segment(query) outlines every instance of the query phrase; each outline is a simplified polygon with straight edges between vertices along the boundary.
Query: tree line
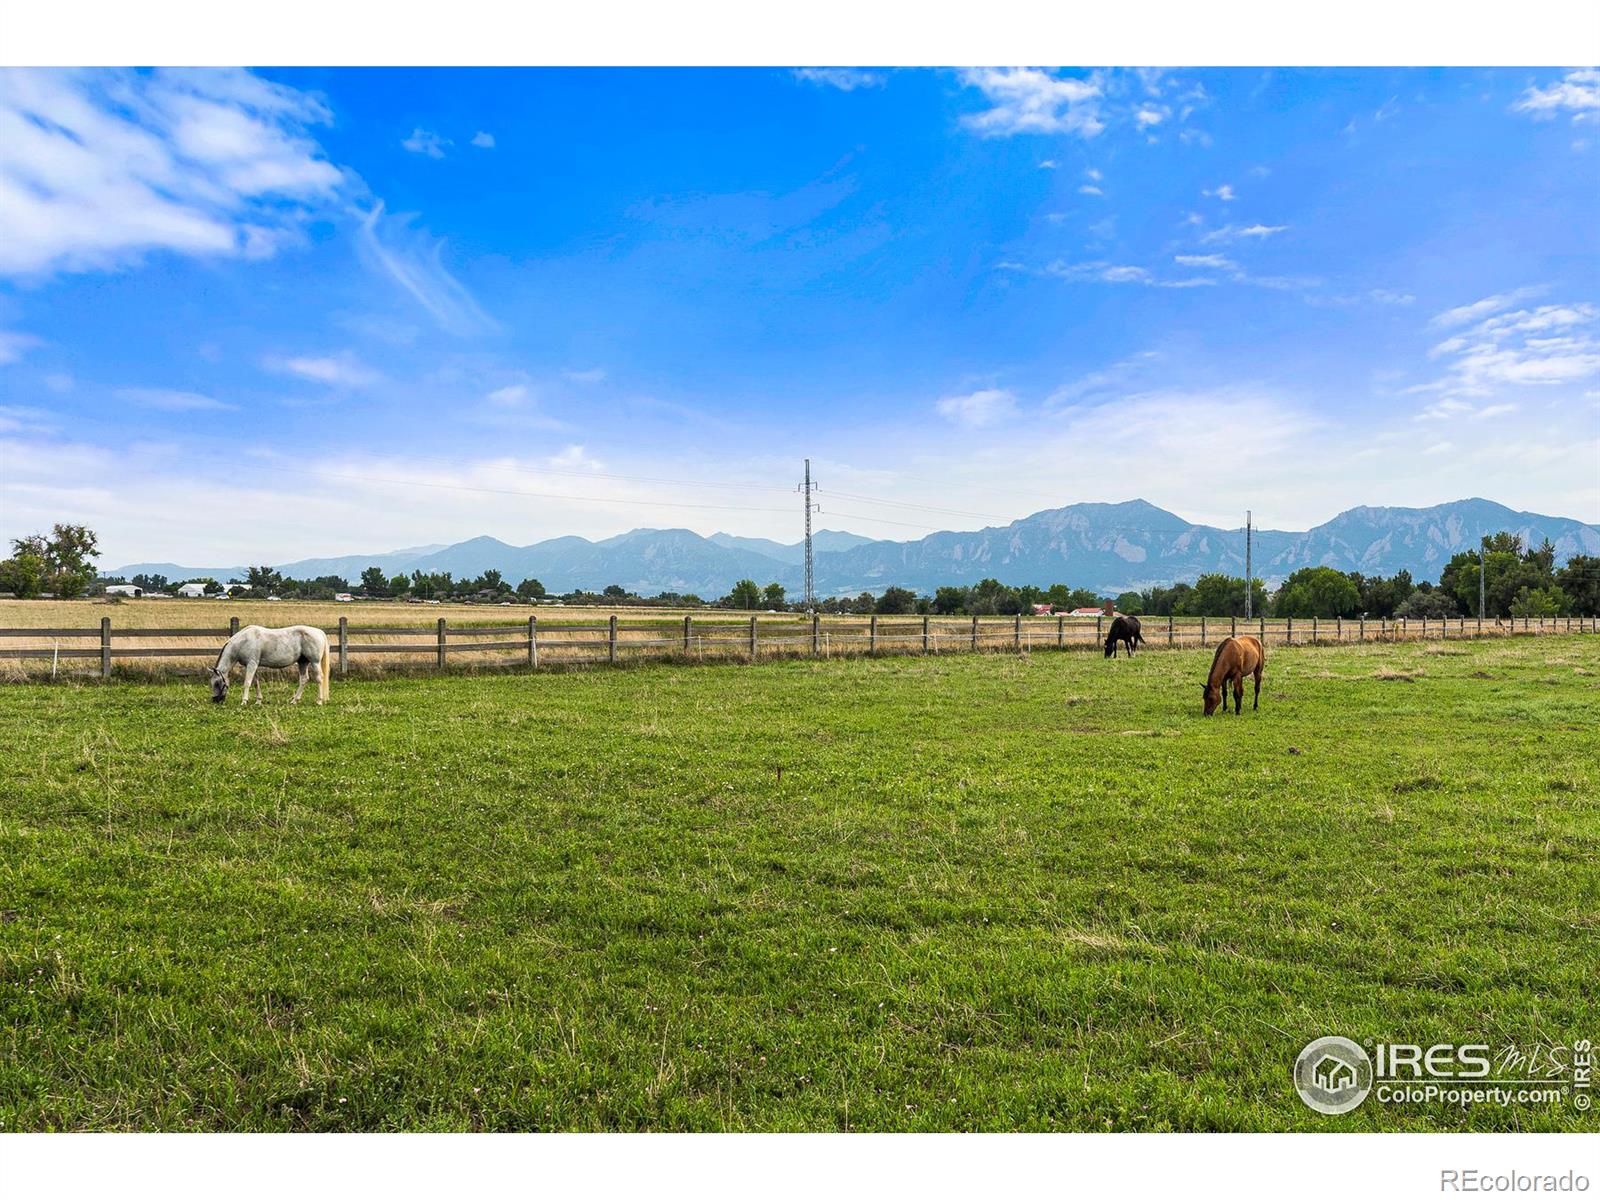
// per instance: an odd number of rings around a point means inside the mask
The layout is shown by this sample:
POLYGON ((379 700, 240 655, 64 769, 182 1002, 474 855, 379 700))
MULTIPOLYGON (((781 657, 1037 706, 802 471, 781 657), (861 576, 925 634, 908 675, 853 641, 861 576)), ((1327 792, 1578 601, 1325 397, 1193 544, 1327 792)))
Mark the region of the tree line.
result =
MULTIPOLYGON (((1406 569, 1387 577, 1320 566, 1299 567, 1271 592, 1260 578, 1249 582, 1251 614, 1270 617, 1477 618, 1482 569, 1483 617, 1600 616, 1600 557, 1577 554, 1557 569, 1555 549, 1548 540, 1529 548, 1520 536, 1503 531, 1482 539, 1480 550, 1458 552, 1443 566, 1438 583, 1415 580, 1406 569)), ((497 569, 457 579, 449 572, 386 573, 376 565, 364 569, 356 585, 337 574, 298 580, 265 565, 248 568, 242 581, 253 595, 323 601, 345 592, 376 599, 500 602, 561 601, 570 605, 716 607, 745 611, 800 611, 807 605, 790 600, 782 583, 741 579, 722 598, 706 600, 695 594, 664 591, 646 597, 615 583, 597 592, 578 589, 554 596, 534 577, 512 584, 497 569)), ((169 592, 189 582, 202 584, 208 594, 221 595, 225 586, 213 579, 170 580, 159 574, 137 574, 129 579, 96 576, 97 535, 83 525, 55 524, 50 532, 12 540, 12 556, 0 561, 0 592, 23 598, 44 595, 71 598, 103 591, 112 584, 130 583, 150 592, 169 592)), ((1041 604, 1058 611, 1101 606, 1100 593, 1063 584, 1009 586, 991 578, 970 586, 939 586, 930 597, 894 585, 879 593, 821 599, 813 607, 824 614, 985 616, 1028 613, 1041 604)), ((1124 592, 1114 598, 1116 611, 1139 616, 1244 616, 1246 609, 1246 580, 1210 572, 1193 581, 1124 592)))

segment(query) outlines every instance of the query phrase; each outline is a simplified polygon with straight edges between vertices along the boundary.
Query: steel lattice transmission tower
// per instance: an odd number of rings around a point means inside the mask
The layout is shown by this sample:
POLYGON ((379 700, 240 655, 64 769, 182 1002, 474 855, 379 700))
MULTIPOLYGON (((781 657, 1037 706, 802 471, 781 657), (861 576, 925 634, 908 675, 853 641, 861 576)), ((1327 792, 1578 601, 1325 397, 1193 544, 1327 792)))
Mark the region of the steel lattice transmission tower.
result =
POLYGON ((1247 509, 1246 542, 1246 577, 1245 615, 1248 620, 1252 615, 1253 582, 1252 565, 1252 513, 1247 509))
POLYGON ((814 485, 811 475, 809 457, 805 460, 804 483, 796 490, 802 493, 804 500, 804 604, 808 610, 813 609, 815 605, 812 528, 812 514, 820 508, 812 502, 811 495, 814 485))

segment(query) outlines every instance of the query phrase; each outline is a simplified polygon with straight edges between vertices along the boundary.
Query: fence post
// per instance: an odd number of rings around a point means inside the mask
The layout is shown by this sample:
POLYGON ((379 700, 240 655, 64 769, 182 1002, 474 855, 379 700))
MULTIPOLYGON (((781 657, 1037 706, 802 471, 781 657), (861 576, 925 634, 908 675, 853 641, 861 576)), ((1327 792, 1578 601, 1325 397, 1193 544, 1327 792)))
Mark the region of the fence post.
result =
POLYGON ((1057 645, 1058 649, 1064 648, 1064 615, 1058 615, 1057 636, 1057 645))
POLYGON ((1014 617, 1014 647, 1020 651, 1022 644, 1022 618, 1020 613, 1014 617))
POLYGON ((979 646, 979 619, 975 614, 972 619, 971 636, 971 650, 976 651, 979 646))
POLYGON ((685 615, 683 625, 683 651, 686 655, 690 652, 692 637, 691 631, 692 615, 685 615))
POLYGON ((869 644, 868 649, 869 655, 876 653, 877 647, 877 614, 872 614, 869 619, 869 632, 868 636, 869 644))
POLYGON ((608 627, 608 662, 614 665, 617 659, 617 616, 613 614, 609 616, 608 627))
POLYGON ((1097 615, 1096 622, 1096 641, 1103 643, 1104 639, 1102 626, 1103 622, 1103 615, 1097 615))
POLYGON ((109 617, 102 617, 100 631, 100 650, 102 679, 109 680, 111 676, 111 621, 109 617))
POLYGON ((1427 618, 1425 615, 1421 618, 1422 622, 1421 637, 1426 639, 1428 631, 1427 618))
POLYGON ((240 626, 240 622, 239 618, 235 616, 230 618, 230 638, 233 635, 238 633, 240 626))
POLYGON ((820 614, 812 613, 812 619, 811 642, 811 652, 814 657, 820 654, 820 614))
POLYGON ((1202 648, 1205 647, 1207 639, 1207 618, 1202 614, 1200 628, 1200 641, 1202 648))
POLYGON ((1363 613, 1358 616, 1358 636, 1357 640, 1364 643, 1365 639, 1365 614, 1363 613))
POLYGON ((1292 644, 1292 634, 1293 630, 1292 623, 1293 619, 1291 615, 1286 618, 1286 635, 1285 640, 1286 644, 1292 644))
POLYGON ((1313 615, 1312 622, 1312 633, 1311 640, 1314 645, 1318 640, 1318 618, 1313 615))
POLYGON ((1237 616, 1235 615, 1230 617, 1230 636, 1237 636, 1237 616))
POLYGON ((1400 617, 1400 622, 1399 639, 1402 641, 1406 640, 1408 629, 1408 619, 1404 617, 1400 617))
POLYGON ((749 636, 749 656, 753 662, 758 656, 758 644, 757 617, 753 614, 750 619, 749 636))
POLYGON ((1342 631, 1342 615, 1336 615, 1336 634, 1335 638, 1336 642, 1342 642, 1343 638, 1342 631))
POLYGON ((1169 648, 1174 644, 1174 617, 1169 613, 1167 625, 1167 641, 1169 648))
POLYGON ((922 650, 924 654, 928 653, 930 649, 930 618, 925 614, 922 619, 922 650))
POLYGON ((1259 626, 1259 635, 1261 643, 1265 647, 1267 635, 1265 616, 1261 616, 1259 626))
POLYGON ((1478 636, 1482 635, 1483 618, 1480 610, 1476 617, 1476 632, 1478 636))
POLYGON ((1386 616, 1380 616, 1380 632, 1379 641, 1387 640, 1387 620, 1386 616))
POLYGON ((348 618, 340 616, 338 626, 338 669, 341 676, 347 674, 348 660, 348 618))
POLYGON ((528 660, 530 667, 536 668, 538 664, 537 631, 537 615, 531 615, 528 619, 528 660))
POLYGON ((442 617, 437 620, 436 634, 437 640, 437 667, 442 669, 446 666, 447 648, 447 623, 446 618, 442 617))

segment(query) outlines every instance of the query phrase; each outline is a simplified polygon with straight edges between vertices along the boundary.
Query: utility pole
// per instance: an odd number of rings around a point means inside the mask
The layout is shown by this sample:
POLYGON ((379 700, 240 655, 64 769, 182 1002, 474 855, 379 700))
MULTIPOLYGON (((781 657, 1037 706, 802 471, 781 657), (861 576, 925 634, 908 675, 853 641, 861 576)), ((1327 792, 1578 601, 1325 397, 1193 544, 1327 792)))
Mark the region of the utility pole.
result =
POLYGON ((1246 575, 1245 618, 1250 618, 1252 614, 1253 576, 1252 571, 1252 512, 1247 509, 1246 544, 1246 575))
POLYGON ((1480 569, 1478 615, 1480 622, 1484 615, 1485 603, 1485 570, 1486 550, 1480 543, 1480 569))
POLYGON ((802 492, 804 499, 804 603, 807 610, 811 612, 815 607, 814 576, 812 530, 812 515, 818 506, 814 505, 811 498, 813 483, 811 476, 809 457, 805 461, 804 483, 798 490, 802 492))

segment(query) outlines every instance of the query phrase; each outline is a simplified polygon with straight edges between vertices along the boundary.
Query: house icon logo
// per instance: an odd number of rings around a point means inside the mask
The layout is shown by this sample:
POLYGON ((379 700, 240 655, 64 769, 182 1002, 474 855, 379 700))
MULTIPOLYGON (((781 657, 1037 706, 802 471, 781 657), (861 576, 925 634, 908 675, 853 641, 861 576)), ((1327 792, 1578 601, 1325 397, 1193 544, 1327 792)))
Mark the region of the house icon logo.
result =
POLYGON ((1337 1115, 1351 1111, 1361 1104, 1371 1089, 1373 1074, 1370 1058, 1360 1045, 1344 1037, 1333 1036, 1315 1039, 1301 1051, 1294 1065, 1293 1076, 1296 1090, 1306 1105, 1315 1111, 1330 1115, 1337 1115))

